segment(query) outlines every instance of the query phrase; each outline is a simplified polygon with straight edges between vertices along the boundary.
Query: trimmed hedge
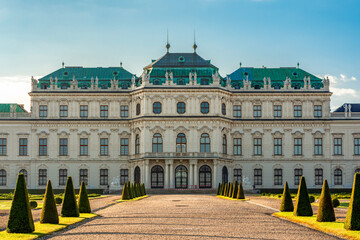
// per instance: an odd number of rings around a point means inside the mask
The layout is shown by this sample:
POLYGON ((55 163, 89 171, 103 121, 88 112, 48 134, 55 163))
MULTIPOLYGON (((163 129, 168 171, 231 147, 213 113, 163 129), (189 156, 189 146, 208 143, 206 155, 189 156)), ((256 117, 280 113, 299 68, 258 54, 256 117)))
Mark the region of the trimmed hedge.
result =
POLYGON ((29 202, 31 209, 35 209, 38 205, 36 201, 31 201, 29 202))
POLYGON ((122 196, 122 198, 120 199, 124 200, 128 200, 130 199, 128 185, 126 182, 123 187, 122 196))
POLYGON ((62 217, 79 217, 79 210, 76 201, 75 190, 74 190, 72 178, 69 176, 67 179, 66 187, 65 190, 64 197, 62 205, 61 214, 62 217))
POLYGON ((220 183, 218 184, 217 195, 220 195, 221 188, 221 184, 220 183))
POLYGON ((325 178, 323 185, 322 191, 321 193, 319 205, 317 215, 317 221, 320 222, 332 222, 336 220, 332 202, 331 195, 327 180, 325 178))
POLYGON ((340 206, 340 200, 339 202, 338 198, 334 198, 333 200, 332 198, 332 203, 334 208, 336 208, 340 206))
POLYGON ((57 210, 53 192, 52 185, 50 180, 48 180, 48 181, 45 194, 44 199, 40 220, 40 223, 46 223, 57 224, 59 223, 58 212, 57 210))
POLYGON ((87 190, 85 186, 85 184, 82 180, 80 191, 79 194, 79 198, 78 205, 79 213, 91 213, 91 209, 88 197, 87 190))
POLYGON ((55 203, 57 204, 61 204, 63 200, 62 198, 58 197, 55 198, 55 203))
POLYGON ((293 216, 312 216, 313 214, 313 212, 309 198, 309 197, 306 185, 305 177, 303 175, 301 178, 300 184, 297 195, 296 199, 296 203, 293 214, 295 215, 293 216))
POLYGON ((348 209, 344 226, 345 229, 350 230, 360 230, 360 173, 355 173, 351 197, 350 202, 348 209))
POLYGON ((230 184, 229 191, 227 195, 227 197, 231 197, 233 188, 233 184, 229 183, 230 184))
POLYGON ((242 185, 242 184, 240 181, 238 188, 237 197, 235 198, 240 199, 245 199, 245 195, 244 192, 242 185))
POLYGON ((7 232, 12 233, 32 233, 35 229, 32 215, 30 207, 27 189, 23 172, 18 175, 16 186, 10 211, 9 216, 7 227, 7 232))
POLYGON ((294 209, 293 203, 290 192, 287 181, 286 180, 285 184, 282 197, 280 208, 280 212, 292 212, 294 209))
POLYGON ((232 193, 231 198, 236 198, 238 190, 238 183, 236 180, 233 185, 233 189, 232 193))
POLYGON ((224 182, 223 181, 222 186, 223 184, 222 191, 221 195, 224 196, 225 196, 226 190, 226 183, 224 182))

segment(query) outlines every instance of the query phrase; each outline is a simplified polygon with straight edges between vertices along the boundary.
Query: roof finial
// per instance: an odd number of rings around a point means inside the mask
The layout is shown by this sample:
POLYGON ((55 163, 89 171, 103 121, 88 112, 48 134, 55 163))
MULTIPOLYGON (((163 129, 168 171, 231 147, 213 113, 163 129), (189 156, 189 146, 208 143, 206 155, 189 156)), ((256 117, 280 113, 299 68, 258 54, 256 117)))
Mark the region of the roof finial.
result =
POLYGON ((64 64, 65 65, 63 61, 62 63, 62 68, 64 68, 64 64))
POLYGON ((240 69, 242 66, 242 62, 240 62, 239 66, 240 64, 240 69))
POLYGON ((167 44, 166 45, 167 53, 169 53, 170 46, 169 42, 168 31, 167 29, 167 44))
POLYGON ((297 66, 298 69, 300 64, 300 63, 298 61, 297 66))
POLYGON ((194 53, 196 53, 197 46, 196 43, 196 38, 195 29, 194 32, 194 44, 193 45, 194 53))
POLYGON ((122 62, 120 62, 120 66, 122 69, 122 62))

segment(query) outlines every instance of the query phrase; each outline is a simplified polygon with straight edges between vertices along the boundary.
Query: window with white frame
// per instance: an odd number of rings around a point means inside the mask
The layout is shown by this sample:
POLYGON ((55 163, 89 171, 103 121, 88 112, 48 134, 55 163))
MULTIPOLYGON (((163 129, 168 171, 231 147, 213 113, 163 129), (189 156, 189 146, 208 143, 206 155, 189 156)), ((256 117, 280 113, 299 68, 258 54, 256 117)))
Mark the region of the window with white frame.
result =
POLYGON ((242 169, 240 168, 235 168, 234 171, 234 182, 237 181, 238 183, 242 182, 242 169))
POLYGON ((300 183, 301 178, 303 174, 303 169, 301 168, 298 168, 294 169, 294 183, 295 185, 299 185, 300 183))
POLYGON ((294 117, 295 117, 297 118, 302 117, 302 106, 300 105, 294 105, 294 117))
POLYGON ((322 185, 323 183, 323 169, 321 168, 316 168, 315 171, 315 185, 322 185))
POLYGON ((255 138, 253 139, 254 145, 254 155, 262 155, 262 139, 260 138, 255 138))
POLYGON ((121 143, 120 148, 120 155, 123 156, 128 156, 129 148, 129 139, 127 138, 121 138, 120 143, 121 141, 120 145, 121 143))
POLYGON ((6 156, 7 154, 7 139, 5 138, 0 138, 0 156, 6 156))
POLYGON ((88 169, 80 169, 79 172, 79 184, 80 186, 83 181, 85 185, 88 185, 88 169))
POLYGON ((120 108, 120 114, 121 118, 127 118, 128 116, 128 106, 126 105, 121 105, 120 108))
POLYGON ((108 169, 100 169, 100 185, 108 185, 108 169))
POLYGON ((334 138, 334 155, 342 155, 342 138, 334 138))
POLYGON ((294 155, 302 155, 302 138, 294 138, 294 155))
POLYGON ((241 105, 234 105, 233 108, 233 116, 236 118, 241 118, 241 105))
POLYGON ((234 138, 233 141, 233 154, 236 155, 242 155, 242 139, 240 138, 234 138))
POLYGON ((261 116, 261 105, 254 105, 253 108, 253 116, 256 118, 260 118, 261 116))
POLYGON ((39 108, 39 117, 47 117, 47 105, 40 105, 39 108))
POLYGON ((314 155, 321 155, 323 154, 322 139, 323 138, 315 138, 314 141, 314 155))
POLYGON ((282 185, 282 170, 281 168, 278 168, 274 169, 274 185, 282 185))
POLYGON ((281 118, 282 116, 282 106, 280 105, 274 105, 273 109, 274 113, 274 117, 277 118, 281 118))
POLYGON ((315 105, 314 108, 314 117, 322 117, 322 106, 320 105, 315 105))
POLYGON ((62 156, 67 156, 68 154, 68 139, 66 138, 60 138, 59 141, 59 155, 62 156))
POLYGON ((39 141, 39 156, 47 156, 47 138, 40 138, 39 141))
POLYGON ((360 138, 354 138, 354 155, 360 155, 360 138))
POLYGON ((262 185, 262 170, 261 168, 258 168, 254 169, 254 185, 262 185))
POLYGON ((26 138, 20 138, 19 141, 19 156, 27 156, 28 152, 27 154, 28 150, 27 152, 28 146, 28 139, 26 138))
POLYGON ((334 185, 342 185, 342 170, 339 168, 338 168, 334 170, 334 185))
POLYGON ((123 185, 128 182, 128 169, 120 169, 120 185, 123 185))
POLYGON ((282 138, 274 138, 274 155, 282 155, 282 138))
POLYGON ((68 117, 68 106, 66 105, 60 105, 60 115, 59 113, 60 117, 68 117))
POLYGON ((109 153, 108 148, 109 144, 108 146, 108 138, 101 138, 100 141, 100 155, 103 156, 108 156, 109 153))
POLYGON ((81 138, 80 141, 80 156, 87 156, 88 154, 88 138, 81 138))
POLYGON ((47 169, 39 169, 38 181, 38 185, 43 186, 47 184, 47 169))

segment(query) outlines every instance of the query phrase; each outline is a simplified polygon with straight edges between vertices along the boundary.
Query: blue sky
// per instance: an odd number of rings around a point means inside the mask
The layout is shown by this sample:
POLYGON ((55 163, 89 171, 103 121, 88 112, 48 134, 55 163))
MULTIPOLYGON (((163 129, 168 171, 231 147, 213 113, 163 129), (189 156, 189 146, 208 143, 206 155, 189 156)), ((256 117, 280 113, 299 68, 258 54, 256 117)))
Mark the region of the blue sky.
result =
POLYGON ((352 0, 333 1, 265 0, 135 0, 128 1, 117 0, 74 0, 70 1, 36 0, 30 1, 0 0, 0 82, 3 86, 0 91, 0 102, 20 102, 29 106, 30 76, 44 76, 60 67, 63 60, 67 66, 118 66, 120 61, 130 72, 140 75, 144 66, 165 53, 166 31, 169 30, 169 36, 172 52, 191 52, 195 29, 199 54, 220 68, 220 73, 224 76, 238 68, 240 61, 245 66, 261 67, 263 65, 268 67, 295 66, 298 61, 301 68, 321 77, 327 75, 331 78, 333 94, 332 107, 338 106, 345 102, 360 102, 360 1, 352 0))

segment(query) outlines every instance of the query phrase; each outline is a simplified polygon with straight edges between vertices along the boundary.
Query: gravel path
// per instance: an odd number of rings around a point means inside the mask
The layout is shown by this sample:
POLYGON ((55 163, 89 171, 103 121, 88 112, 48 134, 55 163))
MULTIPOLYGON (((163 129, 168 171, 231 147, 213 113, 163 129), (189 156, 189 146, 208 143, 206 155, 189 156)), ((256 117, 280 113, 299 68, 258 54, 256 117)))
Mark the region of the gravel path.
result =
POLYGON ((96 213, 101 215, 94 219, 81 223, 74 227, 43 238, 44 239, 86 239, 90 237, 92 240, 97 239, 219 239, 258 239, 262 240, 275 239, 298 239, 305 240, 316 239, 333 240, 338 238, 271 216, 274 211, 245 201, 235 201, 223 199, 208 195, 157 195, 138 201, 120 203, 101 210, 96 213))

